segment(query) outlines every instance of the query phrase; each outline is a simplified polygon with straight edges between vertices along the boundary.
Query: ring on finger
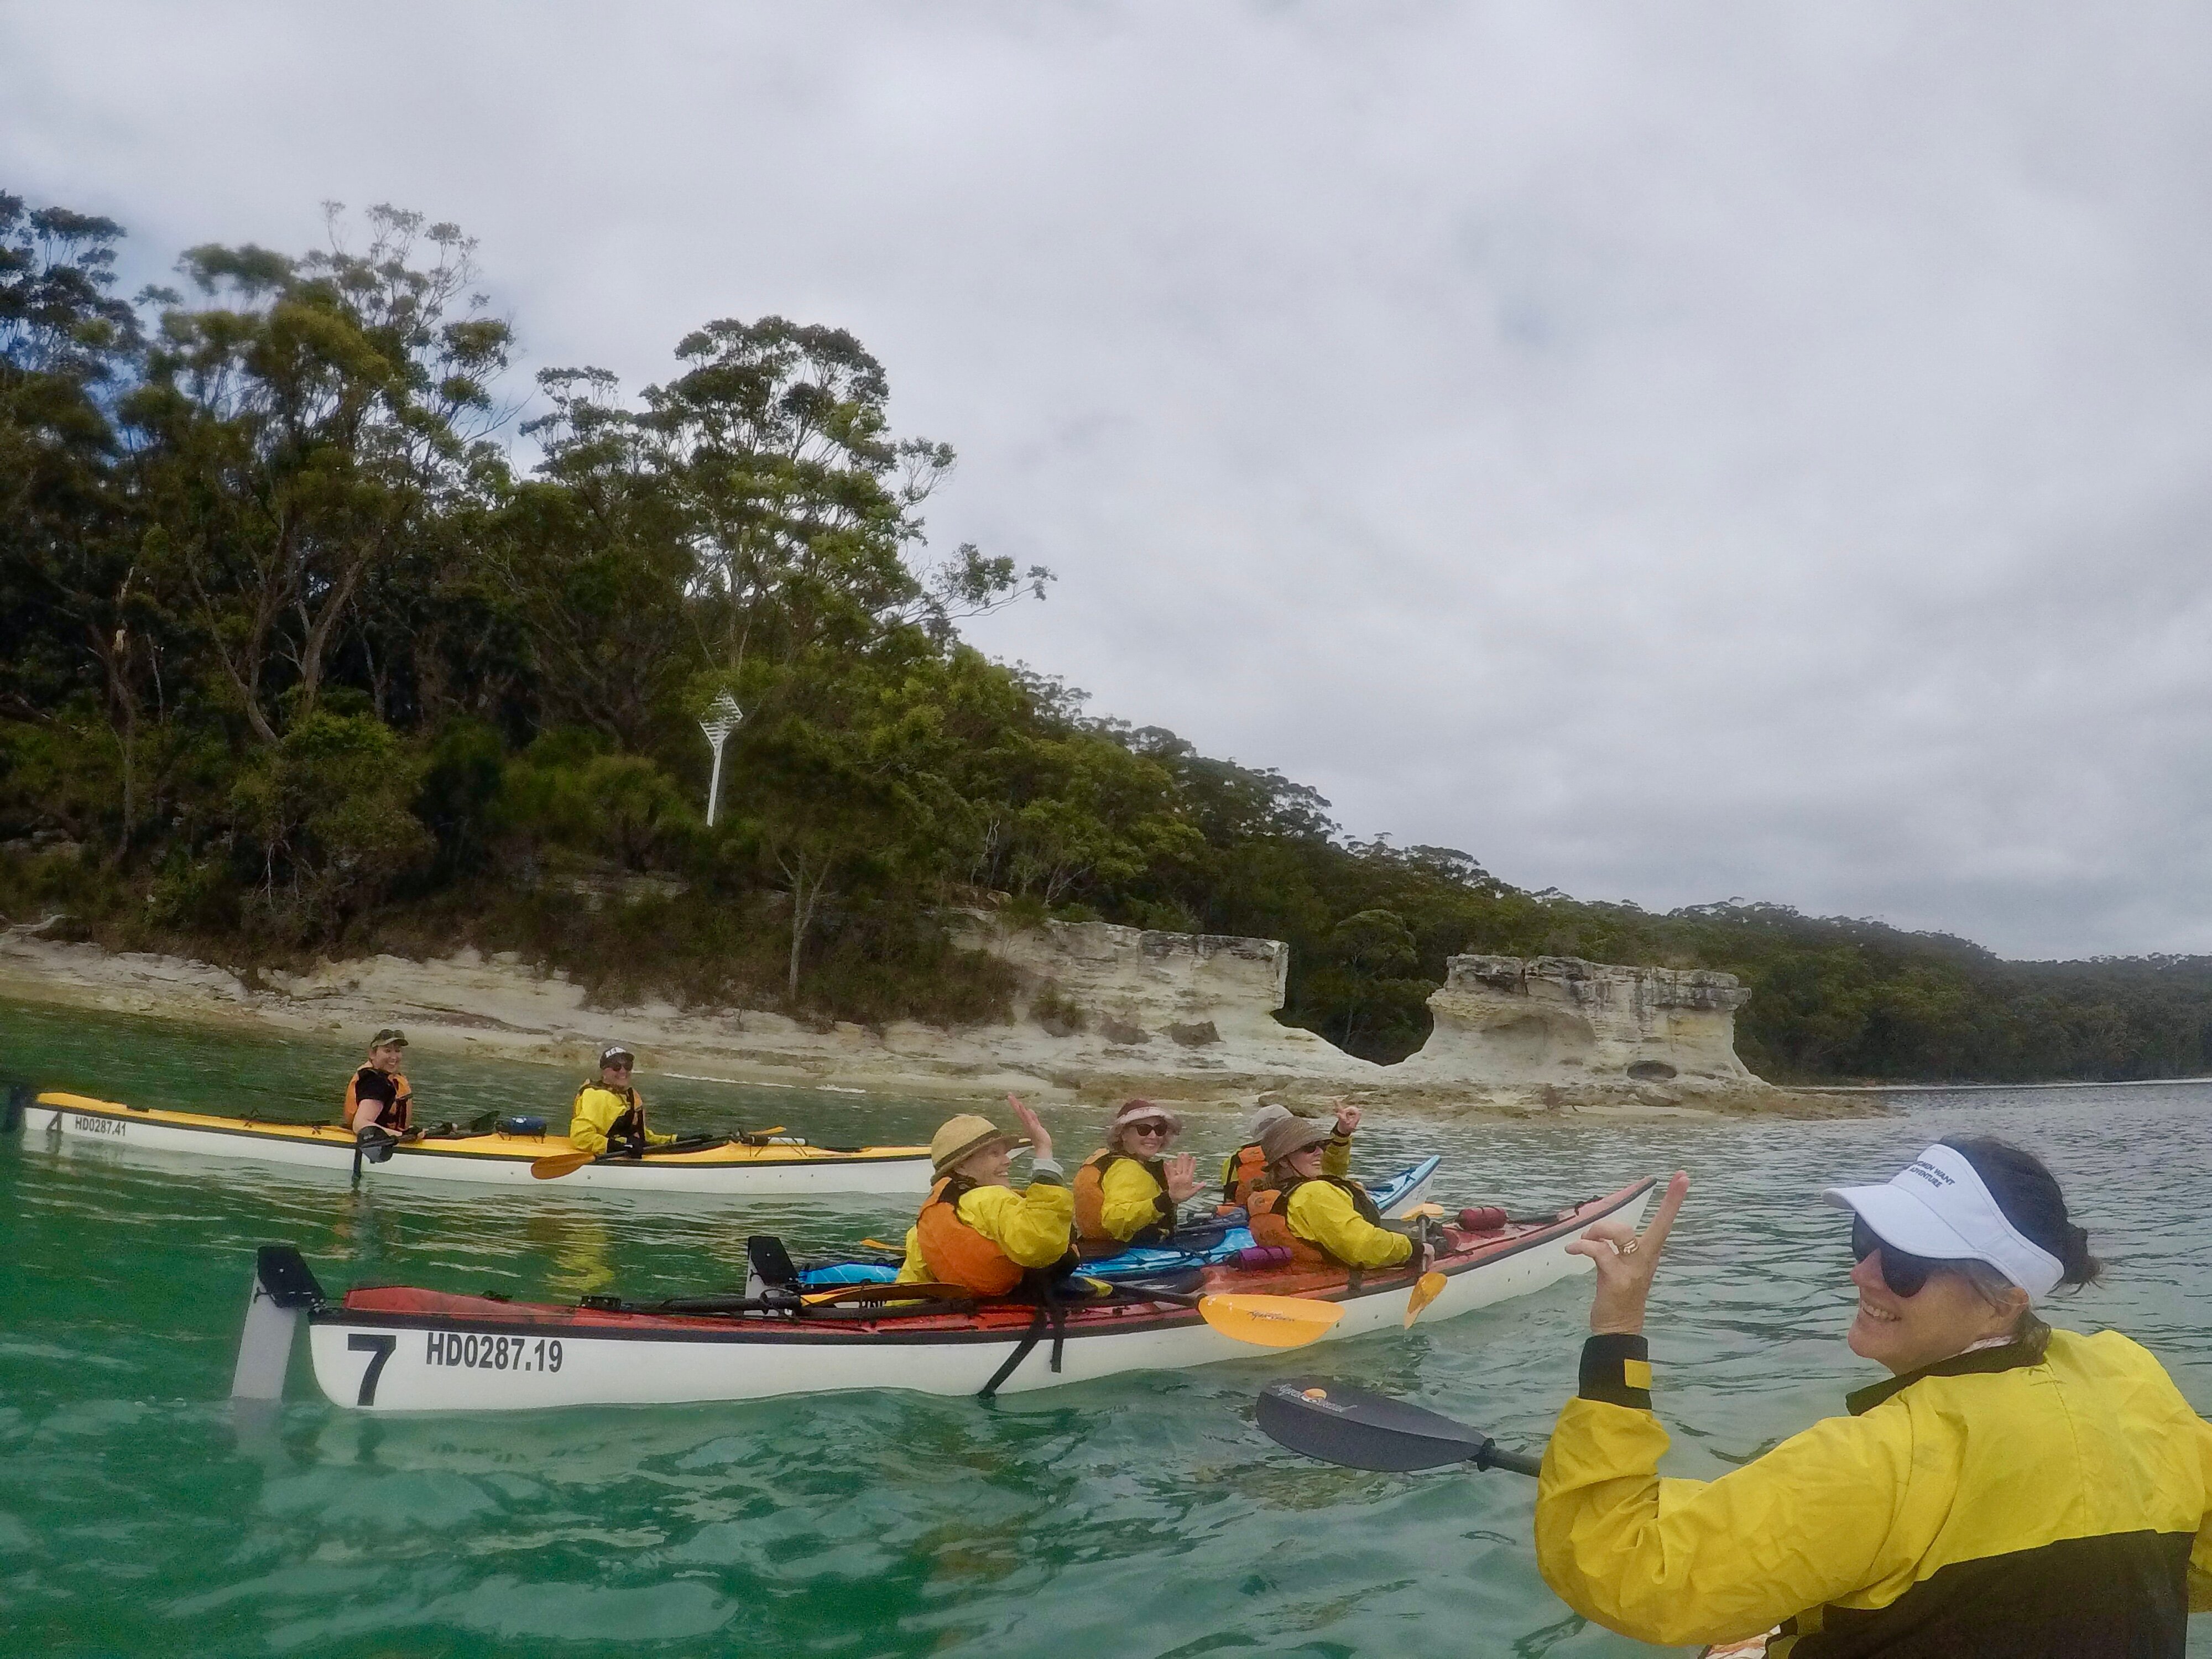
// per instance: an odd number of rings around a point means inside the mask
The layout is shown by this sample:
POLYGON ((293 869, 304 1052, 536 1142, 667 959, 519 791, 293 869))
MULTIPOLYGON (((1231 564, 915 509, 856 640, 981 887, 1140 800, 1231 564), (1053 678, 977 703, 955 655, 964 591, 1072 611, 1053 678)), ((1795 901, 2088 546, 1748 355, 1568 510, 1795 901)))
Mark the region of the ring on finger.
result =
POLYGON ((1613 1248, 1617 1255, 1624 1257, 1632 1255, 1637 1253, 1640 1246, 1640 1241, 1633 1237, 1625 1242, 1613 1242, 1613 1248))

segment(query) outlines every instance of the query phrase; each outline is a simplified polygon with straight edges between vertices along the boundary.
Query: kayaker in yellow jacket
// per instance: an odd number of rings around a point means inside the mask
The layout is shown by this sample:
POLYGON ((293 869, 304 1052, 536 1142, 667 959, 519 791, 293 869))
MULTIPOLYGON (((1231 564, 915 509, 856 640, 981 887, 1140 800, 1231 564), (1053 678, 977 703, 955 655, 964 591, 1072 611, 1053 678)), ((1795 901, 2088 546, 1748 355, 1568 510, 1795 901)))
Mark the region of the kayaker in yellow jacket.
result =
POLYGON ((1158 1248, 1169 1243, 1176 1231, 1178 1206, 1200 1190, 1194 1157, 1168 1158, 1167 1149, 1182 1126, 1177 1115, 1152 1102, 1137 1098, 1126 1103, 1109 1125, 1106 1146, 1080 1165, 1072 1182, 1075 1221, 1085 1248, 1115 1249, 1133 1243, 1158 1248))
POLYGON ((1008 1098, 1025 1136, 1007 1135, 980 1115, 961 1115, 943 1124, 930 1143, 935 1179, 916 1223, 908 1232, 899 1283, 953 1283, 981 1296, 1006 1296, 1021 1285, 1026 1273, 1074 1264, 1073 1199, 1053 1152, 1051 1137, 1033 1110, 1011 1094, 1008 1098), (1012 1153, 1024 1146, 1033 1149, 1030 1182, 1018 1191, 1011 1183, 1012 1153))
POLYGON ((1357 1106, 1340 1106, 1333 1129, 1312 1120, 1290 1116, 1267 1126, 1261 1142, 1269 1164, 1269 1186, 1250 1194, 1249 1224, 1257 1244, 1289 1248, 1300 1263, 1372 1269, 1405 1265, 1416 1260, 1425 1270, 1431 1253, 1407 1232, 1386 1226, 1372 1199, 1349 1176, 1352 1139, 1362 1115, 1357 1106))
POLYGON ((635 1064, 635 1055, 619 1045, 611 1045, 600 1054, 599 1079, 580 1087, 572 1110, 569 1139, 575 1151, 603 1154, 610 1152, 641 1152, 647 1147, 669 1145, 678 1138, 674 1134, 655 1133, 647 1128, 643 1097, 630 1084, 635 1064))
POLYGON ((1598 1278, 1578 1395, 1562 1410, 1544 1458, 1534 1523, 1538 1562, 1547 1581, 1577 1613, 1633 1638, 1664 1645, 1727 1642, 1730 1651, 1819 1659, 1826 1656, 2138 1656, 2181 1659, 2188 1611, 2212 1606, 2212 1435, 2152 1355, 2121 1334, 2051 1331, 2031 1308, 2059 1285, 2087 1283, 2100 1271, 2053 1176, 2033 1156, 1990 1139, 1939 1141, 1887 1185, 1830 1189, 1830 1200, 1851 1210, 1858 1308, 1846 1341, 1893 1376, 1848 1397, 1849 1416, 1826 1419, 1717 1480, 1661 1480, 1656 1468, 1669 1440, 1652 1411, 1644 1310, 1654 1269, 1689 1183, 1677 1173, 1646 1232, 1601 1222, 1569 1248, 1593 1260, 1598 1278))

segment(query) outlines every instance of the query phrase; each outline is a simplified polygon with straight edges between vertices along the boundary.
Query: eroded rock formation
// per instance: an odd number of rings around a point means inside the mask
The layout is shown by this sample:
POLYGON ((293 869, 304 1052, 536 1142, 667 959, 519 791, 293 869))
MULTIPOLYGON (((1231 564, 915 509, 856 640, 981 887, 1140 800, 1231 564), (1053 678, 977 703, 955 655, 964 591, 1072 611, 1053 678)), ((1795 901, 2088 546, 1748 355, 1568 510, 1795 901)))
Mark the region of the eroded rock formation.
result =
POLYGON ((1428 999, 1434 1025, 1424 1048, 1395 1068, 1408 1080, 1510 1084, 1741 1085, 1757 1082, 1734 1052, 1734 1015, 1749 997, 1734 975, 1720 972, 1601 964, 1575 958, 1467 955, 1449 959, 1446 983, 1428 999))
POLYGON ((1139 1093, 1234 1107, 1267 1091, 1314 1105, 1340 1095, 1389 1107, 1462 1112, 1864 1109, 1774 1090, 1750 1074, 1733 1053, 1733 1016, 1747 995, 1730 975, 1597 964, 1569 958, 1456 957, 1431 1002, 1436 1025, 1424 1049, 1399 1066, 1383 1066, 1346 1054, 1317 1035, 1279 1023, 1289 968, 1287 946, 1272 940, 1151 932, 1093 922, 1017 930, 980 913, 968 919, 969 943, 1000 957, 1018 972, 1016 1018, 1007 1024, 948 1030, 903 1020, 880 1026, 805 1024, 772 1012, 680 1009, 664 1003, 599 1008, 561 973, 536 973, 510 955, 485 959, 468 950, 428 963, 385 957, 327 963, 308 975, 264 974, 256 984, 209 965, 44 939, 34 927, 0 933, 0 996, 277 1028, 356 1046, 380 1024, 402 1024, 419 1048, 471 1051, 579 1067, 614 1036, 638 1048, 647 1070, 761 1083, 994 1102, 1006 1091, 1102 1102, 1139 1093))

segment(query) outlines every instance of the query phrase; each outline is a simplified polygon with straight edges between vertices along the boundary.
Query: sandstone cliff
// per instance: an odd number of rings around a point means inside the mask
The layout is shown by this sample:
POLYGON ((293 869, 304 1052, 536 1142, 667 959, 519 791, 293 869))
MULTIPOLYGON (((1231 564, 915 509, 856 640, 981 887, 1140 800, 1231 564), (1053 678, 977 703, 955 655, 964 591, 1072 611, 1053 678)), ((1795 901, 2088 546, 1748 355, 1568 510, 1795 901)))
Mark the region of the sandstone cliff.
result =
POLYGON ((1734 1052, 1734 1014, 1749 995, 1729 973, 1599 964, 1576 958, 1469 955, 1449 959, 1447 982, 1428 999, 1434 1025, 1424 1048, 1394 1069, 1407 1081, 1469 1082, 1503 1085, 1670 1086, 1705 1093, 1759 1085, 1734 1052))
POLYGON ((173 1018, 240 1022, 319 1035, 351 1047, 384 1023, 404 1024, 416 1046, 578 1066, 614 1036, 638 1048, 645 1072, 988 1101, 1007 1091, 1101 1099, 1139 1093, 1194 1102, 1243 1103, 1270 1091, 1298 1103, 1342 1097, 1447 1111, 1849 1109, 1771 1089, 1743 1068, 1732 1049, 1733 1016, 1747 995, 1729 975, 1600 965, 1566 958, 1454 957, 1447 983, 1431 997, 1436 1028, 1419 1054, 1387 1068, 1346 1054, 1316 1034, 1279 1024, 1289 966, 1287 946, 1270 940, 1152 932, 1094 922, 1017 930, 981 914, 963 921, 969 941, 1018 969, 1016 1017, 1007 1024, 946 1030, 901 1021, 881 1027, 809 1024, 758 1010, 684 1010, 665 1003, 599 1009, 564 976, 467 951, 430 963, 379 956, 249 985, 209 964, 48 941, 23 927, 0 935, 0 995, 173 1018))

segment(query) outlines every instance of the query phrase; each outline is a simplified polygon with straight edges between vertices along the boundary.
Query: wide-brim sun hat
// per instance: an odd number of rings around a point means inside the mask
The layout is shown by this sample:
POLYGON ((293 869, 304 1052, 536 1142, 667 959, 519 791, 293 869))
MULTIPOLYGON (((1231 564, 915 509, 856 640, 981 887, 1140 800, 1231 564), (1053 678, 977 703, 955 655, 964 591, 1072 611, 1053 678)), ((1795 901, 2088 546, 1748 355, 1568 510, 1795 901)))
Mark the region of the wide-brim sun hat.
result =
POLYGON ((1133 1099, 1125 1103, 1109 1123, 1108 1132, 1109 1138, 1118 1136, 1125 1130, 1139 1123, 1155 1121, 1164 1123, 1171 1131, 1179 1133, 1183 1127, 1182 1119, 1176 1113, 1151 1101, 1140 1099, 1133 1099))
POLYGON ((1262 1133, 1260 1142, 1263 1155, 1270 1164, 1276 1164, 1305 1148, 1328 1141, 1332 1127, 1317 1121, 1290 1115, 1284 1120, 1269 1125, 1262 1133))
POLYGON ((1030 1146, 1030 1140, 1005 1133, 981 1115, 967 1114, 954 1117, 943 1124, 932 1138, 930 1150, 933 1169, 940 1176, 970 1156, 995 1144, 1003 1144, 1011 1151, 1030 1146))
POLYGON ((2021 1234, 2005 1214, 1971 1164, 1957 1149, 1938 1143, 1925 1149, 1916 1160, 1886 1184, 1826 1188, 1823 1196, 1831 1204, 1853 1211, 1883 1243, 1905 1254, 1937 1261, 1980 1261, 1996 1268, 2033 1300, 2049 1295, 2062 1280, 2064 1269, 2059 1259, 2021 1234))

